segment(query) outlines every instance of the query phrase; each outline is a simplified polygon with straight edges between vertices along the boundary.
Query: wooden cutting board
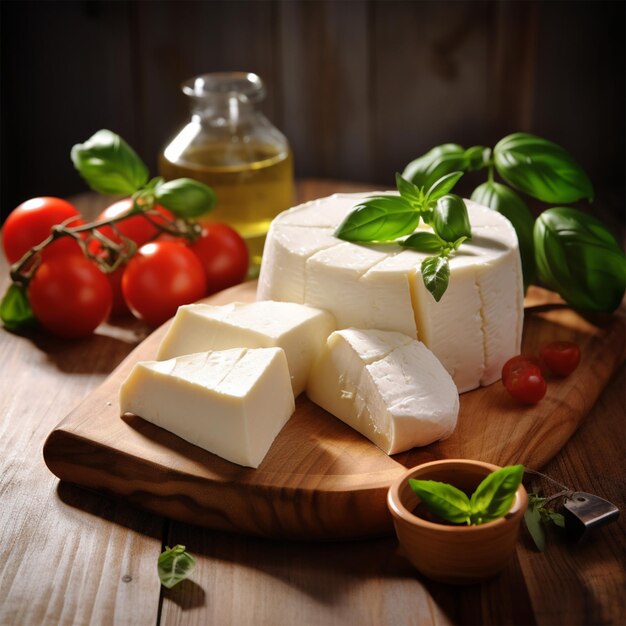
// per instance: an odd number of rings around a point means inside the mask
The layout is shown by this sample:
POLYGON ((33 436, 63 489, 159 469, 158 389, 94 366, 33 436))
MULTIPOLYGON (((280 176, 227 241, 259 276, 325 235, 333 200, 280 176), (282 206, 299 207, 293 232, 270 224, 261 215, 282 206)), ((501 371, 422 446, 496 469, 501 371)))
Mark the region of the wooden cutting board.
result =
MULTIPOLYGON (((278 436, 260 467, 256 470, 237 466, 197 447, 135 416, 119 417, 118 388, 136 361, 153 359, 168 324, 163 325, 138 346, 98 389, 77 406, 47 438, 43 456, 50 470, 61 479, 119 497, 161 515, 213 528, 272 537, 312 539, 356 538, 391 533, 392 525, 386 506, 386 488, 405 468, 440 458, 468 458, 503 464, 522 463, 537 470, 553 457, 567 441, 596 400, 624 356, 624 321, 618 316, 583 317, 564 306, 555 294, 532 287, 526 300, 523 347, 530 354, 549 341, 573 340, 582 348, 581 366, 566 379, 549 381, 547 396, 535 407, 525 407, 513 402, 500 383, 463 394, 457 429, 448 440, 389 457, 370 442, 301 395, 296 402, 296 412, 278 436)), ((256 283, 245 283, 206 300, 214 304, 255 299, 256 283)))

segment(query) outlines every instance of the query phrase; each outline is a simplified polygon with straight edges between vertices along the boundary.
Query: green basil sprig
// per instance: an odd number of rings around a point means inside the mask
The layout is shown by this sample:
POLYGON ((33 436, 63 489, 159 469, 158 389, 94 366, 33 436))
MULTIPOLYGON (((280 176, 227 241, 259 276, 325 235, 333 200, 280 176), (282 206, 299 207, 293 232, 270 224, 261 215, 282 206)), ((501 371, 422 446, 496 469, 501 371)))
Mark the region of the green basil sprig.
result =
MULTIPOLYGON (((592 184, 578 163, 564 148, 548 140, 526 133, 514 133, 503 138, 492 150, 483 146, 475 146, 465 149, 457 144, 445 144, 432 149, 406 166, 403 176, 415 185, 435 184, 434 176, 441 178, 455 170, 461 172, 488 169, 488 180, 476 188, 471 196, 472 200, 499 212, 509 219, 517 232, 525 289, 539 277, 540 282, 559 293, 570 305, 581 309, 612 312, 623 299, 625 288, 624 255, 606 228, 596 220, 578 212, 569 213, 567 219, 570 227, 564 225, 566 208, 558 207, 542 213, 537 223, 525 202, 511 187, 544 202, 567 203, 594 196, 592 184), (496 172, 506 184, 493 180, 496 172)), ((422 252, 436 252, 437 239, 408 237, 412 247, 422 252)), ((430 269, 444 270, 433 264, 430 269)))
POLYGON ((448 287, 450 272, 448 257, 456 251, 463 241, 471 237, 471 229, 465 203, 459 196, 449 193, 464 173, 456 171, 445 174, 426 188, 418 186, 396 173, 396 185, 400 196, 374 196, 363 201, 348 215, 336 230, 335 236, 343 240, 362 243, 394 241, 406 235, 410 235, 406 240, 398 242, 404 247, 433 255, 423 260, 421 268, 424 284, 436 301, 440 300, 448 287), (413 233, 421 221, 432 227, 433 232, 423 231, 413 233))
POLYGON ((118 135, 109 130, 104 129, 97 132, 89 139, 81 144, 76 144, 71 151, 71 159, 78 172, 92 189, 100 193, 110 195, 132 195, 135 199, 140 198, 144 201, 143 206, 149 209, 157 201, 177 216, 186 219, 198 217, 207 213, 214 207, 216 200, 215 194, 211 188, 187 177, 166 182, 158 176, 149 181, 148 169, 136 152, 118 135))
POLYGON ((187 178, 182 178, 158 184, 154 191, 157 202, 179 217, 194 218, 201 216, 214 207, 216 200, 215 192, 209 187, 195 180, 187 178))
POLYGON ((594 311, 614 311, 621 303, 626 287, 626 264, 624 254, 614 238, 598 220, 579 210, 567 207, 556 207, 544 211, 538 218, 534 227, 534 240, 539 277, 544 284, 559 293, 567 302, 580 309, 594 311))
POLYGON ((131 195, 148 182, 149 174, 147 167, 132 148, 118 135, 108 130, 104 129, 97 132, 89 139, 82 144, 75 144, 71 150, 71 158, 75 167, 87 183, 94 191, 108 195, 131 195))
POLYGON ((493 154, 495 167, 499 175, 512 186, 532 197, 547 203, 570 203, 582 199, 593 200, 593 188, 589 179, 581 167, 566 150, 551 141, 526 133, 515 133, 504 138, 495 146, 493 154))
POLYGON ((528 506, 524 516, 524 520, 527 528, 532 539, 539 551, 545 550, 545 539, 544 524, 552 523, 561 528, 565 528, 565 521, 563 515, 547 507, 547 504, 551 501, 547 498, 535 494, 528 494, 528 506))
POLYGON ((491 473, 480 483, 470 498, 464 492, 449 484, 436 481, 409 479, 410 487, 432 513, 443 520, 458 524, 478 525, 493 521, 505 516, 513 504, 516 492, 522 480, 524 472, 524 465, 516 465, 502 468, 491 473))
POLYGON ((169 589, 177 584, 189 576, 194 568, 196 563, 195 558, 185 550, 185 546, 181 545, 177 545, 172 548, 166 547, 165 551, 160 554, 157 565, 158 575, 162 585, 169 589))

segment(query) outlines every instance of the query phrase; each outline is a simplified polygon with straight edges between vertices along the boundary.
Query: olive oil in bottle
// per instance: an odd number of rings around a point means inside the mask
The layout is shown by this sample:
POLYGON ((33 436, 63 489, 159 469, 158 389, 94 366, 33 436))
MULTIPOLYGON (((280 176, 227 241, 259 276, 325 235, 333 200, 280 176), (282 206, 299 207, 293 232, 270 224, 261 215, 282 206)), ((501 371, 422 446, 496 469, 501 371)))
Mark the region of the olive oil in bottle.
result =
POLYGON ((285 137, 256 109, 255 104, 265 95, 259 76, 243 73, 224 73, 200 76, 183 84, 183 92, 192 99, 192 119, 164 150, 160 158, 160 174, 167 179, 191 177, 212 187, 217 197, 216 208, 203 219, 228 223, 240 233, 247 243, 253 267, 260 265, 264 241, 271 220, 280 212, 293 205, 293 168, 291 152, 285 137))

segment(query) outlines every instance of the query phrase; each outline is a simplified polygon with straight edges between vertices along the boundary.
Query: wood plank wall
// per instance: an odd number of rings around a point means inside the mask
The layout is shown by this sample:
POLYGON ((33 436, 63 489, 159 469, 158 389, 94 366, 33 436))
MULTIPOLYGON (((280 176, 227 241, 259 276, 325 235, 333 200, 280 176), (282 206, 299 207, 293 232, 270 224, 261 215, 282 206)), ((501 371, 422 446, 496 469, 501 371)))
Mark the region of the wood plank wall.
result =
POLYGON ((187 104, 178 87, 181 81, 198 73, 241 69, 259 73, 268 85, 265 113, 288 137, 294 150, 297 175, 357 180, 392 185, 393 173, 432 146, 444 142, 493 145, 503 134, 521 129, 546 136, 568 147, 588 170, 599 189, 624 200, 624 2, 532 2, 473 0, 451 2, 378 0, 326 1, 231 0, 227 1, 3 1, 0 5, 1 98, 0 207, 3 217, 21 200, 36 195, 65 195, 85 190, 69 161, 69 147, 105 126, 122 134, 155 170, 157 153, 186 118, 187 104))

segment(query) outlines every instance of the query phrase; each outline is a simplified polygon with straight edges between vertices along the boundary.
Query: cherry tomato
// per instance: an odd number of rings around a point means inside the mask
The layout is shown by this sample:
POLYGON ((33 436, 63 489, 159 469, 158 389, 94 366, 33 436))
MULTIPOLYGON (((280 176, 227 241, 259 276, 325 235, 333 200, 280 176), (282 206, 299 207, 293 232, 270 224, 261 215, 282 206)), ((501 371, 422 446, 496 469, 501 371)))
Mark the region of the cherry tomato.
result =
POLYGON ((513 374, 518 372, 523 369, 527 368, 529 366, 534 366, 536 369, 535 373, 542 376, 542 371, 540 362, 537 358, 530 355, 520 354, 508 360, 504 365, 502 369, 502 378, 503 384, 506 384, 507 379, 513 374))
POLYGON ((581 355, 579 347, 575 344, 571 342, 560 341, 548 344, 541 349, 540 353, 540 357, 550 371, 556 376, 565 377, 572 373, 577 367, 580 361, 581 355))
POLYGON ((506 389, 511 396, 520 402, 527 404, 537 404, 544 396, 547 389, 547 385, 538 367, 532 364, 528 364, 524 367, 522 366, 515 370, 512 370, 507 379, 503 380, 506 389))
POLYGON ((142 246, 127 264, 122 279, 122 291, 125 299, 133 314, 152 325, 159 325, 174 315, 179 305, 194 302, 206 294, 206 277, 200 261, 192 251, 183 244, 166 241, 161 242, 157 241, 142 246))
POLYGON ((112 306, 110 314, 112 316, 119 317, 127 315, 130 315, 130 310, 124 298, 121 285, 123 274, 125 270, 125 264, 107 275, 112 291, 112 306))
POLYGON ((242 282, 245 278, 248 270, 249 256, 245 242, 235 230, 223 223, 211 223, 203 227, 201 236, 189 247, 200 260, 205 271, 207 279, 207 293, 211 294, 242 282))
MULTIPOLYGON (((50 235, 51 229, 54 225, 60 224, 71 218, 75 218, 68 225, 73 226, 78 226, 84 223, 75 207, 66 201, 58 198, 50 197, 39 197, 28 200, 20 205, 10 213, 5 222, 2 231, 2 236, 4 251, 9 263, 14 263, 33 247, 40 243, 50 235)), ((42 252, 42 259, 47 260, 59 254, 63 255, 71 253, 81 254, 80 246, 71 237, 63 237, 46 247, 42 252)))
POLYGON ((62 337, 73 338, 89 335, 108 315, 112 305, 112 291, 106 276, 100 271, 96 265, 84 257, 76 255, 58 255, 40 264, 29 286, 29 299, 35 316, 45 328, 62 337))
MULTIPOLYGON (((140 246, 154 239, 161 232, 143 215, 139 214, 116 223, 116 227, 120 234, 130 239, 140 246)), ((132 199, 126 198, 115 203, 107 208, 98 216, 97 221, 114 219, 130 211, 133 205, 132 199)), ((174 215, 163 207, 156 205, 155 209, 159 215, 151 215, 150 219, 158 223, 164 224, 167 220, 175 220, 174 215)), ((118 244, 121 240, 120 235, 110 226, 103 226, 98 229, 100 233, 118 244)), ((97 241, 93 241, 90 245, 92 252, 96 253, 101 247, 97 241)))

